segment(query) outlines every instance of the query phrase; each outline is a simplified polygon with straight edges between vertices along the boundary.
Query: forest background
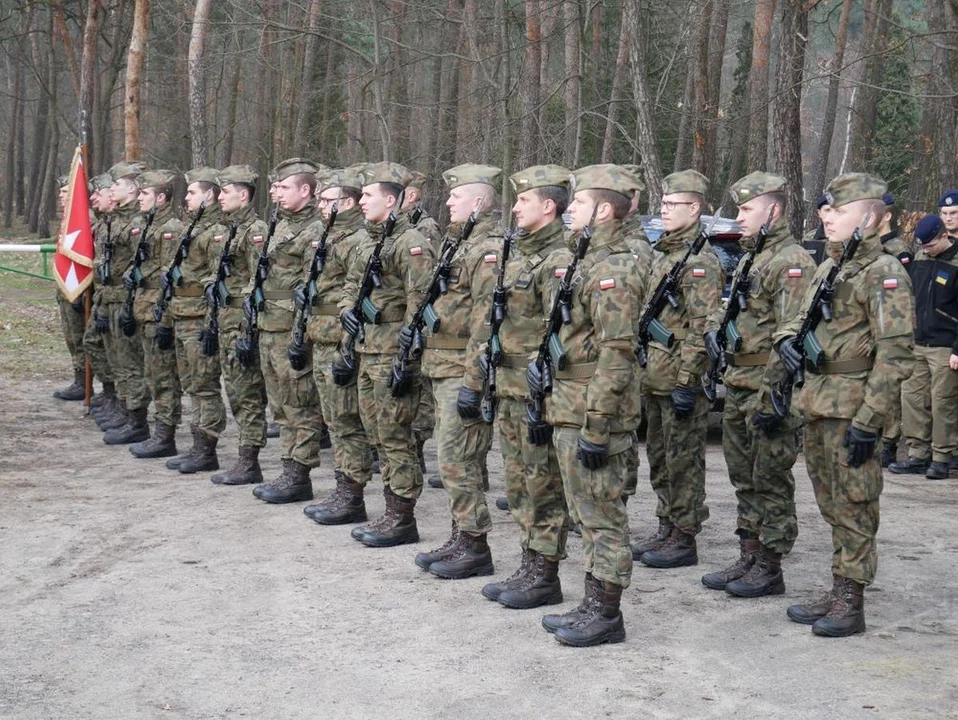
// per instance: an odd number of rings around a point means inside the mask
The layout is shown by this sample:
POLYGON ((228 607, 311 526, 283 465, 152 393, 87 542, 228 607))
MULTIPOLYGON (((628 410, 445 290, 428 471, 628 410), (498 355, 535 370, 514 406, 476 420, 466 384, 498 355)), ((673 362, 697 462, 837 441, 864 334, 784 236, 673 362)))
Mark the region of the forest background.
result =
POLYGON ((958 186, 958 0, 218 0, 0 0, 0 94, 0 217, 5 228, 22 222, 30 232, 49 237, 55 217, 56 178, 65 171, 85 123, 91 176, 122 159, 142 159, 152 166, 186 170, 193 166, 250 163, 264 176, 276 163, 289 156, 305 156, 330 166, 389 159, 430 174, 426 206, 442 217, 441 171, 460 162, 499 164, 508 174, 531 164, 553 162, 572 168, 599 162, 639 163, 649 188, 642 205, 657 210, 662 176, 692 166, 712 179, 710 201, 720 208, 727 183, 754 169, 768 169, 790 179, 792 228, 798 233, 814 214, 814 201, 830 177, 845 171, 869 171, 885 177, 903 210, 932 211, 943 188, 958 186))

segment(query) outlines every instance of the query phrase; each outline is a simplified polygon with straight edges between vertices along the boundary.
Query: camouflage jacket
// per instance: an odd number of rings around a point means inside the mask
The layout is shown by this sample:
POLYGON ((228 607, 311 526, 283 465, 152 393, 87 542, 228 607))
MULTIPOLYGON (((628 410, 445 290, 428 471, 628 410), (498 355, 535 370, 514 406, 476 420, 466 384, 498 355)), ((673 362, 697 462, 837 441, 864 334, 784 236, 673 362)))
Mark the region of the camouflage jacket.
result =
MULTIPOLYGON (((559 332, 559 339, 566 353, 567 364, 564 370, 554 369, 553 391, 546 401, 546 420, 554 425, 582 428, 582 437, 593 443, 608 444, 611 436, 630 433, 638 426, 640 417, 639 380, 634 348, 639 319, 644 302, 644 284, 639 267, 617 220, 596 227, 587 253, 578 265, 572 285, 571 323, 563 325, 559 332)), ((572 260, 572 253, 565 248, 550 255, 546 262, 559 268, 566 268, 572 260)), ((554 283, 553 297, 543 297, 543 314, 550 314, 558 283, 554 283)))
MULTIPOLYGON (((458 249, 452 260, 448 281, 448 292, 437 299, 433 306, 440 319, 439 331, 435 334, 427 333, 426 348, 423 357, 423 373, 428 377, 439 378, 462 377, 469 358, 473 363, 477 359, 482 345, 488 338, 488 322, 499 257, 502 249, 503 235, 495 215, 487 214, 479 219, 470 236, 458 249)), ((449 230, 458 234, 460 228, 454 227, 449 230)), ((426 284, 431 278, 431 273, 425 279, 426 284)))
MULTIPOLYGON (((134 317, 139 322, 154 322, 153 308, 160 295, 160 285, 161 269, 169 265, 178 243, 185 229, 183 222, 174 214, 171 206, 168 204, 156 213, 149 235, 147 249, 148 254, 145 260, 141 263, 140 270, 143 276, 143 285, 137 289, 134 305, 134 317)), ((141 226, 145 226, 147 220, 143 219, 141 226)))
POLYGON ((899 260, 902 264, 907 266, 914 260, 915 254, 914 248, 901 238, 895 230, 880 237, 883 251, 899 260))
MULTIPOLYGON (((779 222, 769 233, 763 250, 755 257, 749 276, 747 308, 739 313, 734 324, 741 337, 741 348, 736 354, 729 345, 727 353, 729 366, 725 372, 723 381, 727 386, 756 391, 769 388, 781 379, 783 369, 777 353, 772 350, 772 336, 783 324, 796 316, 801 308, 801 300, 816 270, 815 264, 811 257, 791 235, 786 222, 779 222)), ((717 331, 725 311, 723 306, 709 317, 706 327, 708 331, 717 331)), ((742 256, 735 274, 737 279, 748 256, 742 256)), ((754 247, 754 241, 743 245, 754 247)))
MULTIPOLYGON (((511 256, 505 270, 505 283, 507 294, 505 318, 500 328, 499 336, 503 353, 503 360, 497 374, 497 393, 501 398, 523 399, 529 395, 525 375, 528 362, 533 358, 542 338, 547 320, 543 310, 568 263, 562 263, 562 257, 553 258, 556 251, 566 248, 566 238, 562 224, 556 220, 536 232, 518 236, 515 242, 517 252, 511 256)), ((482 391, 483 381, 477 362, 469 362, 463 380, 463 385, 477 391, 482 391)))
MULTIPOLYGON (((853 259, 838 276, 832 305, 833 321, 819 323, 815 334, 824 351, 826 363, 849 361, 870 361, 871 368, 847 372, 829 372, 828 365, 822 374, 806 373, 800 399, 800 408, 811 418, 829 418, 852 419, 857 427, 877 433, 881 432, 888 412, 900 390, 900 382, 910 374, 913 360, 914 300, 908 275, 899 261, 883 252, 878 235, 873 232, 865 237, 853 259)), ((828 258, 819 267, 802 300, 802 311, 775 334, 775 343, 799 330, 812 296, 834 261, 828 258)))
MULTIPOLYGON (((292 294, 294 289, 303 282, 303 266, 307 258, 311 259, 313 243, 318 241, 324 230, 323 218, 312 200, 296 213, 287 213, 279 222, 267 250, 268 272, 262 286, 265 298, 265 308, 258 316, 259 329, 269 332, 289 332, 292 328, 295 308, 292 294)), ((254 242, 254 258, 250 267, 253 275, 263 249, 261 244, 254 242)), ((256 281, 252 275, 245 293, 250 294, 256 281)))
MULTIPOLYGON (((117 207, 112 214, 111 239, 114 253, 110 265, 110 276, 100 292, 100 302, 105 303, 124 302, 128 291, 123 287, 122 276, 131 264, 139 239, 139 234, 145 222, 135 201, 123 207, 117 207)), ((107 243, 104 237, 104 249, 107 243)))
MULTIPOLYGON (((242 305, 250 282, 252 272, 258 262, 260 250, 268 232, 268 225, 258 217, 252 204, 248 204, 231 214, 224 214, 222 220, 227 229, 226 240, 228 242, 231 223, 237 223, 237 232, 229 248, 230 274, 226 279, 226 287, 232 298, 229 306, 220 308, 218 317, 221 329, 226 327, 238 329, 243 321, 242 305)), ((207 246, 207 277, 203 280, 204 286, 215 282, 225 244, 215 241, 207 246)))
MULTIPOLYGON (((361 211, 357 207, 338 214, 327 241, 327 253, 325 266, 317 281, 317 304, 311 308, 311 314, 307 327, 308 337, 315 343, 334 344, 339 342, 342 336, 342 329, 339 318, 340 310, 339 305, 342 300, 344 286, 349 268, 359 245, 368 239, 361 211)), ((309 271, 316 248, 312 248, 313 252, 304 255, 304 280, 308 278, 309 271)), ((319 238, 312 243, 318 248, 319 238)))
MULTIPOLYGON (((443 241, 443 233, 437 221, 423 209, 423 211, 418 223, 413 228, 428 239, 432 245, 435 253, 438 254, 443 241)), ((406 214, 407 220, 411 213, 406 214)))
POLYGON ((628 246, 638 262, 643 288, 647 285, 652 263, 653 251, 650 243, 642 225, 639 214, 635 213, 624 220, 622 224, 622 232, 628 246))
MULTIPOLYGON (((648 346, 648 363, 643 380, 643 389, 654 394, 670 394, 676 386, 698 388, 707 363, 703 337, 707 318, 719 307, 725 282, 725 273, 714 251, 707 244, 700 253, 691 257, 679 279, 676 293, 679 300, 678 310, 667 303, 657 319, 676 336, 672 349, 652 341, 648 346)), ((700 231, 700 223, 695 223, 690 229, 674 234, 667 233, 659 239, 653 251, 652 265, 647 287, 650 294, 660 281, 683 256, 700 231)))
MULTIPOLYGON (((365 326, 365 343, 359 345, 359 352, 365 354, 396 354, 398 350, 398 335, 403 323, 408 323, 424 296, 421 289, 425 277, 431 272, 436 258, 431 244, 426 237, 410 226, 406 215, 401 215, 398 219, 391 237, 386 240, 380 255, 382 287, 373 289, 369 296, 370 301, 381 313, 381 322, 377 325, 367 322, 365 326)), ((368 261, 382 233, 382 225, 367 226, 368 236, 357 248, 353 255, 340 303, 340 310, 352 308, 358 298, 363 275, 368 261)))
MULTIPOLYGON (((196 226, 187 255, 180 264, 181 282, 175 287, 173 299, 170 306, 174 320, 196 318, 205 316, 208 310, 207 302, 204 293, 204 282, 207 278, 209 270, 209 263, 208 259, 211 254, 221 250, 227 236, 222 210, 217 203, 206 209, 201 220, 196 226)), ((178 250, 175 246, 172 255, 178 250)), ((170 263, 174 262, 171 255, 170 263)))

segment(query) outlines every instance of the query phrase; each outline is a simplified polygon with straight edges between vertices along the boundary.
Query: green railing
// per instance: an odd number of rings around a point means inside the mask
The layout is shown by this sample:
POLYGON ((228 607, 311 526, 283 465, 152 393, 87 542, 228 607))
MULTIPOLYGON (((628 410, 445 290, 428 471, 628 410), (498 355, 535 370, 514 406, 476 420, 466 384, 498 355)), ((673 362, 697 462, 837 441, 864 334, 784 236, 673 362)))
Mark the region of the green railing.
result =
POLYGON ((4 252, 15 253, 23 253, 40 252, 42 259, 42 274, 0 264, 0 271, 7 271, 31 277, 51 281, 55 280, 50 273, 49 263, 51 254, 55 253, 56 249, 56 244, 0 244, 0 253, 4 252))

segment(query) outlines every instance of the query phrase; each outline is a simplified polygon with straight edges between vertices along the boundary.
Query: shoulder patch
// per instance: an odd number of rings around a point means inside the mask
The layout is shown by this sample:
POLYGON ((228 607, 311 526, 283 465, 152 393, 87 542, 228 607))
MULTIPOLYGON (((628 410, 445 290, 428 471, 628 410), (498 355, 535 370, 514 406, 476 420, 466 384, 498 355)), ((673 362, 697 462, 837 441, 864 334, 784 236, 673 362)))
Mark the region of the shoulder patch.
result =
POLYGON ((252 238, 252 242, 255 243, 261 243, 265 240, 263 235, 253 235, 252 238))
POLYGON ((706 277, 706 272, 705 268, 693 268, 692 272, 692 276, 696 278, 706 277))
POLYGON ((936 278, 936 282, 941 285, 946 285, 950 277, 951 273, 945 270, 938 270, 936 278))
POLYGON ((554 273, 554 277, 559 278, 564 278, 568 269, 563 267, 561 268, 555 268, 554 273))
POLYGON ((903 265, 906 265, 910 263, 912 259, 911 255, 907 254, 902 254, 898 258, 903 265))
POLYGON ((319 247, 320 241, 318 240, 314 240, 312 241, 311 242, 311 247, 315 249, 319 247))
POLYGON ((173 238, 173 233, 171 232, 164 232, 162 236, 163 240, 169 240, 173 238))
POLYGON ((225 240, 226 236, 221 234, 217 235, 214 235, 213 238, 214 242, 221 242, 225 240))
POLYGON ((423 251, 421 246, 415 246, 410 248, 409 253, 410 255, 415 256, 421 255, 423 251))
POLYGON ((137 227, 131 230, 131 235, 136 236, 140 235, 142 229, 137 227))
POLYGON ((599 285, 600 290, 605 290, 612 289, 616 287, 616 282, 614 278, 605 278, 600 280, 599 285))
POLYGON ((788 278, 801 278, 803 275, 803 271, 801 267, 790 267, 787 274, 788 278))
POLYGON ((484 255, 483 260, 484 263, 497 263, 497 254, 491 253, 484 255))
MULTIPOLYGON (((883 289, 894 289, 898 287, 898 278, 885 278, 883 281, 883 289)), ((940 278, 938 282, 941 282, 940 278)))

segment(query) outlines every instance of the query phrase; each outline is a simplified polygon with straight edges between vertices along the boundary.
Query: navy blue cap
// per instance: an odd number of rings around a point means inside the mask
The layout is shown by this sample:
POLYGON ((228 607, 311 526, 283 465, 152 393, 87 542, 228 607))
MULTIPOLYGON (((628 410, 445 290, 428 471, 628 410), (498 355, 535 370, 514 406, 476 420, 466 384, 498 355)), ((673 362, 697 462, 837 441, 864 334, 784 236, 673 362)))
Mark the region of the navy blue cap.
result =
POLYGON ((914 234, 917 241, 921 244, 928 244, 944 232, 945 228, 941 219, 937 214, 930 214, 923 217, 918 223, 915 228, 914 234))
POLYGON ((938 207, 953 207, 958 206, 958 189, 949 189, 941 197, 938 203, 938 207))
POLYGON ((895 202, 893 194, 887 191, 882 197, 883 202, 886 207, 894 206, 895 202))
POLYGON ((816 204, 816 208, 819 210, 824 206, 828 204, 828 200, 825 194, 820 194, 817 199, 816 204))

